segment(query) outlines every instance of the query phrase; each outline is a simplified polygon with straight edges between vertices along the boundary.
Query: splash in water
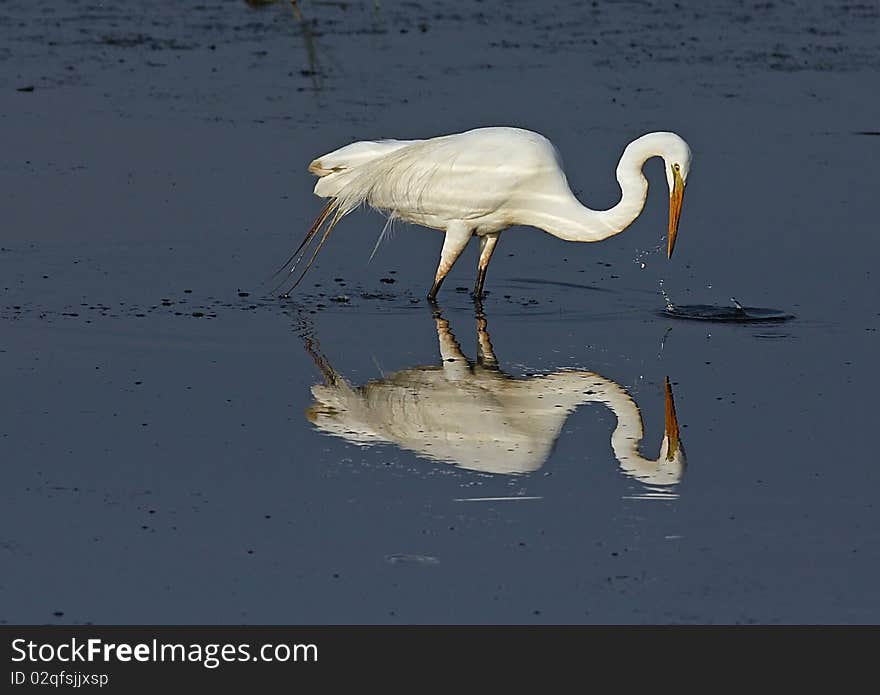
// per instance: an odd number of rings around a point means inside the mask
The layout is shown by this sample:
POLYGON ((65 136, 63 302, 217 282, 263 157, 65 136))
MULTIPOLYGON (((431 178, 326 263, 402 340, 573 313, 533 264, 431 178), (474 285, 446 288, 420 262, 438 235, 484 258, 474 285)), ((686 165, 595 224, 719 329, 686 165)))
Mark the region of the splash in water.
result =
POLYGON ((735 307, 720 306, 699 304, 695 305, 677 305, 674 309, 667 308, 662 314, 679 319, 700 320, 714 322, 753 323, 781 322, 791 320, 794 316, 776 309, 752 307, 747 309, 734 299, 735 307))
POLYGON ((645 269, 647 265, 646 260, 649 256, 659 254, 663 249, 662 245, 658 245, 652 249, 641 250, 637 251, 633 261, 635 264, 639 265, 640 269, 645 269))
POLYGON ((775 309, 754 307, 746 308, 734 297, 729 298, 734 307, 710 305, 706 304, 684 305, 675 305, 664 288, 664 280, 659 280, 659 286, 666 305, 665 310, 659 313, 679 319, 688 319, 718 322, 753 323, 779 322, 794 319, 794 315, 775 309))
POLYGON ((665 301, 667 311, 673 313, 677 310, 664 288, 664 281, 662 278, 659 282, 659 288, 662 295, 665 301))

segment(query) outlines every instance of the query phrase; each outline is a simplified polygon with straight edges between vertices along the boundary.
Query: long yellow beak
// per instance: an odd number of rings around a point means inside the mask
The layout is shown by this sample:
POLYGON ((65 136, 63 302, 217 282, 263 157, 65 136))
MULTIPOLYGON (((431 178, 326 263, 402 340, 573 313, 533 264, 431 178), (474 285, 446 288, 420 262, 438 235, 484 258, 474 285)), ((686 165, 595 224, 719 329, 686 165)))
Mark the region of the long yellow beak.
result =
POLYGON ((673 169, 674 184, 670 199, 669 218, 668 245, 668 259, 672 256, 678 231, 679 222, 682 206, 684 186, 679 170, 673 169))
POLYGON ((668 376, 666 377, 665 384, 665 433, 668 440, 668 448, 666 456, 667 460, 673 461, 681 446, 679 435, 679 427, 676 415, 671 386, 668 376))

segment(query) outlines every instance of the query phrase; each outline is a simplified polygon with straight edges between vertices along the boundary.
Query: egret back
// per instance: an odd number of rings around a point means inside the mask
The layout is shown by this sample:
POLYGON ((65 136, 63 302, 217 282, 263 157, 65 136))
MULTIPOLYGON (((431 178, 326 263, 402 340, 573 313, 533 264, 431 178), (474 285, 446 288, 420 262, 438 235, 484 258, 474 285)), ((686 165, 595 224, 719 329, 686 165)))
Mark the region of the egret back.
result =
POLYGON ((317 160, 313 165, 320 171, 333 171, 327 167, 335 162, 339 169, 319 181, 315 189, 317 195, 337 197, 341 214, 346 214, 363 203, 421 225, 443 229, 452 221, 470 222, 481 231, 495 231, 517 223, 515 212, 522 208, 525 199, 566 185, 558 155, 552 144, 538 133, 514 128, 484 128, 422 141, 396 141, 379 154, 375 146, 382 143, 356 143, 317 160))

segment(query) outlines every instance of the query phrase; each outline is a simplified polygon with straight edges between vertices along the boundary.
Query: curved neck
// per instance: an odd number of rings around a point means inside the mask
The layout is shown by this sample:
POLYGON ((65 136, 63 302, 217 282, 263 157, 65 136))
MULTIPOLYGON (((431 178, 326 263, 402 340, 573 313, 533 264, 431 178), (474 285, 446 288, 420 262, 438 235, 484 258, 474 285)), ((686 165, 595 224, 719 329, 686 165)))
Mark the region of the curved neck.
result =
POLYGON ((591 242, 605 239, 624 231, 642 212, 647 197, 648 183, 642 172, 642 167, 647 160, 655 156, 663 156, 662 144, 654 132, 636 139, 626 147, 616 169, 616 177, 621 190, 621 200, 613 207, 606 210, 593 210, 580 203, 571 191, 563 174, 561 188, 557 188, 553 193, 541 197, 541 202, 533 206, 527 213, 528 224, 539 228, 563 240, 591 242))
POLYGON ((611 445, 615 456, 624 468, 631 472, 631 468, 638 469, 640 463, 647 463, 652 464, 656 462, 645 458, 640 454, 639 447, 644 435, 644 429, 641 414, 636 404, 628 394, 617 384, 610 381, 600 387, 597 383, 593 388, 596 393, 594 400, 603 403, 613 412, 617 420, 617 424, 611 435, 611 445))
POLYGON ((593 372, 563 371, 543 377, 536 382, 547 381, 554 385, 553 402, 561 404, 568 414, 579 405, 591 402, 600 403, 609 408, 616 417, 617 422, 610 439, 611 447, 621 469, 627 475, 645 484, 661 486, 674 485, 680 481, 684 468, 684 457, 680 454, 668 460, 666 455, 669 450, 669 438, 665 433, 660 445, 658 457, 654 460, 641 455, 640 448, 644 435, 643 420, 638 406, 625 389, 615 382, 593 372), (588 388, 584 390, 585 382, 588 388))
POLYGON ((649 459, 641 455, 639 448, 644 435, 643 421, 638 406, 624 389, 614 382, 603 379, 604 384, 600 384, 597 379, 593 388, 596 393, 593 399, 606 405, 617 417, 617 425, 611 434, 611 446, 622 470, 628 475, 644 483, 663 486, 678 483, 683 473, 683 458, 677 455, 672 462, 666 459, 669 444, 668 436, 664 434, 657 459, 649 459))

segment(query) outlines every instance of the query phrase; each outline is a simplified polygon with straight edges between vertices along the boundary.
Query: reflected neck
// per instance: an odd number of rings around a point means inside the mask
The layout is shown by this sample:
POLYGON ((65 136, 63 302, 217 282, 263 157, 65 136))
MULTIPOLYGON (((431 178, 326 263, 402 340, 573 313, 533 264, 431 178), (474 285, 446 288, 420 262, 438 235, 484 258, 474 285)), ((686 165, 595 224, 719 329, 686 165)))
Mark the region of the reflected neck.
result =
POLYGON ((596 392, 595 400, 601 402, 611 409, 617 419, 617 425, 611 435, 611 446, 622 470, 630 476, 644 483, 663 486, 679 483, 683 469, 683 458, 679 457, 672 461, 666 460, 665 455, 669 445, 668 438, 664 436, 657 459, 648 459, 640 453, 639 448, 644 435, 643 421, 638 407, 635 402, 624 389, 614 382, 602 379, 607 383, 599 383, 600 376, 592 387, 596 392))

